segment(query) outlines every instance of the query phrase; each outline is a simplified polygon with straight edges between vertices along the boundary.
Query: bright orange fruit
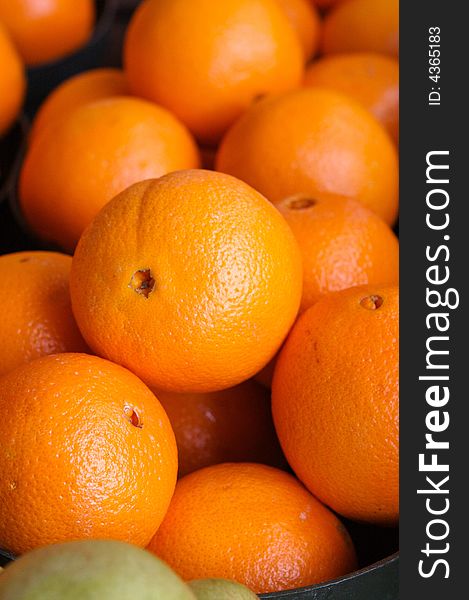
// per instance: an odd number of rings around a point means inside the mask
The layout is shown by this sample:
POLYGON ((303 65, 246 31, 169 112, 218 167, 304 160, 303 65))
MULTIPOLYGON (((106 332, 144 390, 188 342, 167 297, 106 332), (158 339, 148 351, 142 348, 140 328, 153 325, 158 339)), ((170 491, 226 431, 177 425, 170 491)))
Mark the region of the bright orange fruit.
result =
POLYGON ((316 497, 340 514, 352 519, 383 525, 396 524, 399 515, 398 336, 398 287, 360 286, 325 296, 301 316, 293 328, 277 360, 272 387, 273 415, 280 441, 288 461, 298 477, 316 497))
POLYGON ((69 287, 69 276, 72 258, 61 253, 34 251, 9 254, 0 256, 0 304, 2 311, 2 318, 0 324, 0 375, 12 370, 19 365, 44 355, 62 352, 86 352, 87 347, 79 331, 72 314, 69 287))
POLYGON ((356 199, 375 212, 390 225, 396 220, 398 205, 398 165, 396 149, 386 132, 366 110, 353 100, 329 90, 317 88, 307 88, 258 102, 237 121, 225 136, 218 151, 216 163, 217 170, 231 174, 247 182, 274 203, 296 194, 334 194, 356 199))
POLYGON ((325 17, 322 30, 322 50, 324 54, 362 51, 376 52, 398 57, 399 51, 399 0, 348 0, 337 4, 325 17))
POLYGON ((0 379, 0 437, 2 445, 0 456, 0 546, 16 554, 59 541, 91 538, 117 539, 144 546, 149 542, 165 515, 175 486, 177 467, 177 451, 173 432, 166 414, 154 395, 137 377, 125 369, 100 358, 81 354, 59 354, 38 359, 20 367, 0 379))
POLYGON ((179 169, 197 167, 199 163, 199 155, 194 141, 184 126, 168 111, 149 102, 131 97, 118 97, 100 100, 81 106, 62 119, 45 128, 30 147, 22 167, 19 187, 20 205, 29 227, 41 238, 56 243, 66 250, 73 250, 82 232, 103 206, 117 194, 133 183, 179 169))
POLYGON ((118 196, 102 210, 81 238, 73 260, 71 280, 72 305, 79 326, 90 347, 99 354, 129 368, 154 388, 180 392, 198 392, 215 391, 235 385, 249 378, 271 359, 282 343, 297 313, 301 296, 302 272, 300 252, 290 229, 280 214, 264 197, 244 183, 230 176, 210 171, 186 170, 136 184, 118 196))
POLYGON ((399 66, 396 59, 376 53, 362 53, 340 54, 326 56, 309 65, 305 74, 305 86, 313 86, 326 87, 349 96, 359 102, 373 114, 387 130, 396 143, 399 135, 399 66))
POLYGON ((30 132, 30 142, 38 133, 48 122, 62 118, 78 107, 93 101, 116 96, 128 95, 128 85, 123 71, 115 68, 99 68, 79 73, 64 81, 47 97, 35 115, 30 132))
MULTIPOLYGON (((276 205, 290 226, 300 247, 303 261, 303 291, 300 313, 310 307, 327 293, 363 284, 397 284, 399 277, 399 248, 397 238, 390 228, 377 216, 354 200, 331 196, 317 196, 313 198, 300 195, 287 198, 276 205)), ((255 380, 270 389, 277 356, 255 375, 255 380)))
POLYGON ((250 380, 237 386, 218 392, 194 394, 180 394, 154 390, 169 418, 177 440, 180 477, 204 467, 225 462, 255 462, 279 466, 286 466, 273 425, 270 404, 270 394, 262 385, 250 380))
POLYGON ((307 62, 311 57, 316 54, 319 46, 321 21, 318 12, 313 4, 308 0, 276 0, 284 11, 298 35, 304 53, 304 57, 307 62))
POLYGON ((330 196, 320 196, 312 197, 297 195, 283 200, 276 205, 291 228, 302 252, 303 264, 303 293, 300 311, 306 310, 327 293, 363 284, 396 284, 399 278, 399 247, 397 238, 390 228, 377 215, 354 200, 330 196))
POLYGON ((12 124, 20 111, 24 98, 26 87, 26 82, 22 60, 12 42, 9 35, 0 22, 0 137, 4 134, 12 124))
POLYGON ((33 65, 59 59, 73 52, 85 44, 91 35, 95 20, 95 2, 91 0, 0 0, 0 19, 10 32, 19 51, 27 65, 33 65))
POLYGON ((357 566, 354 548, 346 530, 337 517, 312 496, 295 478, 284 472, 267 466, 245 463, 238 464, 226 463, 197 471, 179 480, 166 517, 148 548, 165 561, 185 580, 204 578, 223 578, 235 580, 260 593, 290 589, 328 580, 350 572, 357 566))
POLYGON ((257 97, 296 88, 302 78, 303 56, 299 40, 277 0, 224 0, 220 3, 209 0, 146 0, 135 12, 127 32, 124 51, 125 68, 133 92, 166 107, 185 123, 202 143, 215 144, 231 124, 257 97))

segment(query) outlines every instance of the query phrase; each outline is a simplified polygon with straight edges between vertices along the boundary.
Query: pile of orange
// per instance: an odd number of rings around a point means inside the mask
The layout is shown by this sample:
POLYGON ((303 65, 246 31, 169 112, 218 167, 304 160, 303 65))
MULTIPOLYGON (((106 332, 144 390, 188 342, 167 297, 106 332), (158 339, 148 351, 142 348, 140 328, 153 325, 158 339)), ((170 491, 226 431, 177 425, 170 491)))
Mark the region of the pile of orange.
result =
MULTIPOLYGON (((58 541, 105 537, 151 549, 185 580, 223 578, 237 581, 260 593, 291 589, 337 578, 358 568, 356 552, 341 518, 394 527, 398 519, 398 240, 392 229, 398 215, 398 5, 394 0, 144 0, 129 21, 123 48, 124 69, 99 68, 74 75, 50 94, 34 118, 18 180, 18 204, 30 232, 52 251, 38 250, 0 256, 0 446, 0 547, 17 554, 58 541), (271 389, 253 380, 271 372, 271 389)), ((40 1, 0 2, 0 135, 6 132, 18 115, 25 92, 24 66, 56 60, 85 44, 95 20, 94 2, 51 2, 51 14, 39 14, 40 1), (11 6, 36 6, 36 18, 11 6), (46 35, 47 22, 57 34, 46 35)))

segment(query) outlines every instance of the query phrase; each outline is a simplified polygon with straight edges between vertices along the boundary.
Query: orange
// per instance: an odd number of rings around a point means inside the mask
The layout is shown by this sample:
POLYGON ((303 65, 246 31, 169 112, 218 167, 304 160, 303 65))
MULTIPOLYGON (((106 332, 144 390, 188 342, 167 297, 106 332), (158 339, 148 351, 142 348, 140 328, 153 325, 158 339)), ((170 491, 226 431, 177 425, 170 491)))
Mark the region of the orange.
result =
POLYGON ((241 113, 259 96, 285 91, 297 87, 302 78, 303 56, 299 41, 287 17, 276 0, 224 0, 218 3, 211 0, 146 0, 135 12, 127 32, 124 50, 124 62, 132 91, 168 108, 187 125, 200 141, 206 144, 214 144, 241 113))
MULTIPOLYGON (((398 283, 399 273, 399 250, 398 241, 394 233, 380 218, 354 200, 331 196, 318 196, 314 198, 298 195, 282 200, 277 206, 293 231, 302 253, 303 265, 303 292, 300 312, 306 310, 327 293, 363 284, 389 284, 398 283)), ((256 375, 254 379, 270 389, 277 356, 256 375)))
POLYGON ((217 170, 231 174, 247 182, 275 203, 295 194, 315 195, 324 193, 340 195, 358 200, 379 215, 389 224, 395 222, 398 205, 398 165, 396 149, 387 134, 371 115, 356 102, 335 92, 318 88, 307 88, 258 102, 238 120, 225 136, 218 151, 216 163, 217 170))
POLYGON ((269 392, 261 385, 251 380, 239 385, 219 392, 200 394, 181 394, 159 391, 155 392, 170 420, 177 441, 179 464, 179 477, 204 467, 225 462, 256 462, 280 466, 286 466, 281 452, 272 421, 269 392))
POLYGON ((0 256, 0 305, 2 309, 2 317, 0 325, 0 375, 12 370, 19 365, 44 355, 62 352, 77 352, 86 351, 87 347, 77 327, 72 313, 69 289, 69 275, 72 261, 71 257, 53 252, 22 252, 0 256))
POLYGON ((313 4, 308 0, 276 0, 284 11, 297 34, 304 52, 304 56, 306 61, 312 58, 318 49, 320 38, 320 18, 318 12, 313 4))
POLYGON ((112 68, 100 68, 80 73, 68 79, 58 86, 47 98, 40 107, 34 118, 30 134, 31 141, 47 123, 62 118, 77 108, 87 103, 109 97, 128 95, 128 86, 123 70, 112 68))
POLYGON ((20 111, 24 98, 26 87, 26 81, 24 73, 24 68, 21 59, 8 34, 0 21, 0 137, 4 134, 12 124, 20 111))
POLYGON ((97 101, 81 106, 62 119, 45 128, 30 147, 21 170, 19 193, 21 209, 31 229, 41 238, 58 244, 66 250, 73 250, 82 232, 103 206, 117 194, 133 183, 179 169, 199 166, 199 157, 195 143, 186 128, 168 111, 144 100, 128 97, 117 97, 97 101))
POLYGON ((302 252, 303 264, 303 294, 300 310, 303 311, 311 306, 327 293, 363 284, 393 284, 398 282, 399 262, 399 246, 395 234, 378 216, 354 200, 337 197, 318 196, 312 197, 297 195, 283 200, 276 205, 291 228, 302 252))
POLYGON ((325 17, 322 30, 322 50, 325 54, 360 51, 371 51, 398 57, 399 51, 399 0, 348 0, 338 4, 325 17))
POLYGON ((73 310, 84 337, 95 352, 127 367, 157 389, 180 392, 204 392, 220 390, 240 383, 256 373, 277 351, 293 322, 300 303, 302 279, 300 252, 289 227, 276 209, 263 197, 243 182, 224 174, 200 170, 188 170, 169 174, 159 179, 136 184, 117 197, 104 208, 83 235, 77 248, 72 264, 71 291, 73 310))
POLYGON ((27 65, 34 65, 59 59, 73 52, 85 44, 91 35, 95 19, 95 2, 91 0, 39 0, 0 0, 0 19, 10 32, 21 55, 27 65))
POLYGON ((0 457, 0 546, 16 554, 25 552, 35 547, 62 541, 88 538, 121 540, 144 546, 150 541, 167 510, 175 486, 177 467, 177 451, 173 433, 165 412, 153 394, 137 377, 125 369, 100 358, 81 354, 59 354, 41 358, 20 367, 0 379, 0 438, 3 442, 0 457))
POLYGON ((313 86, 326 87, 349 96, 359 102, 372 113, 388 131, 394 141, 398 142, 399 126, 399 66, 396 59, 382 55, 373 53, 354 53, 350 54, 326 56, 310 65, 305 73, 305 86, 313 86))
POLYGON ((398 418, 398 288, 393 286, 361 286, 327 295, 299 317, 280 354, 275 368, 272 391, 274 421, 285 456, 296 474, 313 494, 336 512, 349 518, 384 525, 396 524, 399 515, 398 418))
POLYGON ((148 548, 165 561, 185 580, 204 578, 224 578, 238 581, 258 593, 279 591, 324 581, 344 574, 356 568, 356 560, 353 545, 344 527, 336 517, 320 503, 291 475, 271 467, 247 463, 227 463, 200 470, 179 480, 166 517, 148 548))

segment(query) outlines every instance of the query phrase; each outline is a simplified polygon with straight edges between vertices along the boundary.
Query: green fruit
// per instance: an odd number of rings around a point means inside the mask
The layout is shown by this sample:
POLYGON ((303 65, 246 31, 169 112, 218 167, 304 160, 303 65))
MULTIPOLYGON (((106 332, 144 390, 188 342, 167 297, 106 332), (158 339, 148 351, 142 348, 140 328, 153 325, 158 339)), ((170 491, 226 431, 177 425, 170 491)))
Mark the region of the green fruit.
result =
POLYGON ((243 585, 236 582, 223 579, 203 579, 190 581, 189 585, 198 600, 258 600, 257 595, 243 585))
POLYGON ((0 578, 0 600, 196 600, 189 587, 164 563, 147 551, 123 542, 96 540, 68 542, 36 549, 24 555, 6 567, 0 578))

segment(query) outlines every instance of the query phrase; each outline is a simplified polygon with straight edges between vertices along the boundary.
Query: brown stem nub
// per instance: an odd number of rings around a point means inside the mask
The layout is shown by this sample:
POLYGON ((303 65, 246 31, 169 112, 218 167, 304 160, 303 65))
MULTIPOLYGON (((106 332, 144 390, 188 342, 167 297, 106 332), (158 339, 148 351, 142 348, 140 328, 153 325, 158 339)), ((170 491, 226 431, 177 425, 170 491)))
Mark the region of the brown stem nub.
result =
POLYGON ((364 308, 368 310, 374 310, 379 309, 382 305, 384 301, 382 297, 378 295, 372 295, 365 297, 360 301, 360 305, 364 308))
POLYGON ((150 269, 143 269, 137 271, 133 274, 130 282, 129 287, 139 294, 143 295, 146 299, 154 289, 156 284, 155 279, 152 277, 150 269))
POLYGON ((287 205, 289 209, 294 210, 304 210, 309 208, 317 204, 317 200, 308 196, 304 195, 297 195, 287 199, 287 205))
POLYGON ((134 427, 141 428, 143 427, 143 423, 136 409, 133 407, 126 405, 124 408, 124 415, 125 417, 134 427))

